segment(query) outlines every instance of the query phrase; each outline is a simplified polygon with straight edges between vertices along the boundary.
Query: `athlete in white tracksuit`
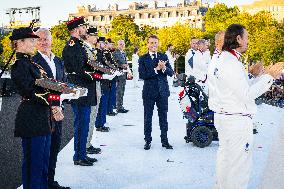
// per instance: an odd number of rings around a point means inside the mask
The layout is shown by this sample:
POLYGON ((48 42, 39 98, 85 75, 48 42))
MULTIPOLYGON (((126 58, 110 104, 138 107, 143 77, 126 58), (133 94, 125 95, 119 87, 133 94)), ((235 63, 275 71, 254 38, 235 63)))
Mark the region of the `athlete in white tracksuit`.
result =
POLYGON ((219 142, 219 148, 217 153, 216 172, 216 177, 217 181, 215 187, 217 189, 247 189, 252 163, 252 153, 253 131, 252 117, 256 112, 257 108, 254 100, 270 88, 273 81, 273 77, 265 74, 253 80, 249 80, 248 76, 242 63, 240 60, 241 55, 239 52, 245 52, 247 48, 248 34, 246 30, 242 26, 234 24, 227 29, 225 36, 225 42, 223 49, 226 44, 226 37, 231 36, 226 34, 232 32, 232 30, 239 30, 243 31, 243 35, 238 35, 237 40, 240 46, 234 49, 235 50, 228 49, 220 54, 213 56, 211 63, 208 69, 209 103, 209 108, 215 112, 214 117, 214 123, 218 132, 219 142))
POLYGON ((188 52, 185 59, 186 59, 185 66, 185 72, 187 76, 192 76, 195 78, 195 82, 202 87, 203 91, 208 95, 208 89, 206 81, 207 79, 208 67, 210 59, 206 53, 205 54, 206 50, 205 40, 199 40, 197 43, 198 49, 195 51, 192 50, 188 52), (193 62, 191 63, 189 63, 191 57, 193 62))

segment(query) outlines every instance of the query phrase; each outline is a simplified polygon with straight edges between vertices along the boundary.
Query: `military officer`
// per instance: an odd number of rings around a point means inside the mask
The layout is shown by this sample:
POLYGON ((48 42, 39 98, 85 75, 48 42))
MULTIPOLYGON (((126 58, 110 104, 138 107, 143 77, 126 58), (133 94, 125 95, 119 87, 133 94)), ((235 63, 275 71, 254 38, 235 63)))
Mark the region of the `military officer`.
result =
MULTIPOLYGON (((87 141, 86 149, 88 154, 97 154, 101 152, 101 149, 99 148, 95 148, 91 143, 96 117, 97 117, 98 109, 100 103, 101 93, 100 80, 97 80, 96 83, 96 89, 97 101, 97 105, 95 106, 91 106, 91 110, 90 119, 88 136, 87 141)), ((84 47, 88 55, 88 58, 95 61, 97 56, 97 52, 95 48, 93 47, 96 45, 97 41, 97 28, 91 27, 89 27, 87 31, 87 34, 85 39, 84 40, 84 47)))
MULTIPOLYGON (((116 99, 117 81, 117 77, 116 77, 112 80, 111 81, 110 92, 108 102, 107 115, 111 116, 115 116, 117 114, 114 112, 114 108, 116 108, 116 99)), ((113 42, 110 37, 109 39, 108 37, 106 45, 106 49, 105 53, 104 53, 107 60, 107 61, 115 67, 116 67, 116 65, 114 61, 113 54, 115 50, 113 42)))
POLYGON ((52 94, 43 88, 35 86, 36 79, 40 79, 46 74, 42 68, 31 60, 31 55, 33 55, 35 48, 36 39, 38 36, 34 34, 31 28, 20 28, 18 29, 14 29, 10 38, 16 51, 16 60, 11 69, 11 78, 22 98, 21 103, 17 111, 15 122, 15 131, 14 133, 15 137, 21 137, 22 140, 23 154, 22 175, 23 189, 47 189, 48 185, 48 167, 50 147, 50 142, 51 124, 50 119, 51 117, 57 121, 63 120, 63 115, 59 106, 59 100, 50 101, 52 94))
POLYGON ((87 54, 86 50, 83 46, 84 44, 82 39, 85 38, 86 32, 87 31, 86 24, 83 17, 77 17, 67 23, 67 27, 69 31, 71 36, 70 40, 66 44, 62 53, 62 57, 64 61, 67 74, 68 81, 77 85, 88 88, 88 95, 75 100, 71 100, 71 105, 73 110, 74 116, 74 149, 75 153, 73 157, 74 165, 87 166, 92 166, 97 159, 88 157, 86 154, 86 146, 90 120, 91 106, 96 106, 97 102, 96 93, 96 80, 101 78, 103 76, 101 74, 94 72, 93 68, 88 64, 89 58, 87 54))
MULTIPOLYGON (((109 132, 109 127, 105 127, 107 111, 108 103, 109 99, 110 89, 111 80, 116 76, 115 74, 111 75, 108 75, 104 74, 104 76, 101 81, 101 90, 102 94, 100 103, 98 113, 95 124, 96 128, 96 131, 105 132, 109 132)), ((105 37, 99 37, 98 50, 98 60, 100 60, 102 64, 104 64, 107 68, 105 61, 107 61, 106 54, 106 41, 105 37)))

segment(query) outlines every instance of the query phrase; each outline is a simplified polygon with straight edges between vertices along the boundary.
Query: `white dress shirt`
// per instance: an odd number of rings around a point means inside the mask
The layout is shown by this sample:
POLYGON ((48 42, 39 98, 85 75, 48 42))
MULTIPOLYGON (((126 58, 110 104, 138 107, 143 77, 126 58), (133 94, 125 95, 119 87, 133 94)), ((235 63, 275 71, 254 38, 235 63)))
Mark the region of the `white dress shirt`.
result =
POLYGON ((49 66, 52 72, 54 80, 55 78, 56 80, 56 68, 54 60, 55 55, 51 52, 51 54, 50 58, 46 55, 42 53, 39 51, 38 51, 45 60, 49 66))

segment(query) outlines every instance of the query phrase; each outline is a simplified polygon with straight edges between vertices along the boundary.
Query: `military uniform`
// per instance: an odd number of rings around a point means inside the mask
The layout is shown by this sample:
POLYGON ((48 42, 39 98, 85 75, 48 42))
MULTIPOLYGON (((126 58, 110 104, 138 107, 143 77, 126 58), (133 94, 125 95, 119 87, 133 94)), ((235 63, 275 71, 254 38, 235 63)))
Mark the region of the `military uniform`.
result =
MULTIPOLYGON (((115 78, 111 80, 110 85, 110 91, 108 101, 107 114, 112 116, 116 115, 113 110, 116 108, 116 99, 117 83, 117 77, 115 77, 115 78)), ((104 55, 105 55, 107 61, 111 64, 115 66, 115 63, 112 54, 113 53, 112 50, 108 50, 110 49, 106 50, 105 51, 104 55)))
MULTIPOLYGON (((99 148, 94 148, 91 143, 95 124, 96 116, 97 118, 98 108, 100 103, 101 93, 100 80, 97 80, 96 83, 96 87, 97 103, 95 106, 91 106, 91 110, 89 128, 87 141, 86 148, 88 154, 96 154, 101 152, 101 149, 99 148)), ((96 61, 97 59, 97 49, 93 48, 93 46, 89 43, 86 40, 83 45, 87 53, 89 61, 96 61)), ((97 29, 92 27, 89 27, 87 33, 88 35, 97 36, 97 29)))
MULTIPOLYGON (((97 104, 96 93, 96 79, 101 78, 101 74, 95 73, 92 67, 87 64, 89 60, 85 49, 83 46, 83 41, 75 37, 71 37, 65 46, 62 53, 62 58, 63 58, 67 74, 68 81, 77 85, 87 88, 88 92, 87 96, 75 100, 71 100, 71 105, 73 110, 74 116, 74 149, 75 153, 73 159, 75 165, 79 165, 88 166, 93 165, 94 160, 86 156, 86 146, 90 120, 91 106, 95 106, 97 104)), ((83 16, 73 20, 67 23, 67 27, 70 31, 77 27, 85 24, 83 16)))
MULTIPOLYGON (((102 80, 101 81, 101 90, 102 94, 99 106, 98 114, 96 120, 95 125, 97 129, 95 130, 99 131, 108 132, 109 130, 109 128, 104 126, 106 122, 107 109, 108 105, 108 100, 110 92, 110 85, 111 83, 109 79, 104 79, 102 80)), ((102 49, 97 49, 97 53, 98 61, 99 61, 105 65, 106 58, 105 55, 106 50, 102 49)), ((100 38, 99 40, 105 41, 105 38, 100 38)))
MULTIPOLYGON (((117 85, 116 100, 116 104, 117 112, 120 113, 127 113, 128 111, 123 106, 123 98, 124 96, 126 83, 127 75, 125 72, 123 75, 117 77, 117 85)), ((122 52, 118 49, 117 48, 113 54, 113 56, 115 60, 120 66, 123 64, 127 64, 127 60, 125 52, 122 52)))
MULTIPOLYGON (((15 123, 15 137, 22 137, 23 156, 22 175, 23 189, 47 189, 48 162, 49 160, 50 142, 51 124, 50 106, 56 101, 49 101, 51 93, 41 87, 35 86, 35 80, 40 79, 42 75, 40 71, 40 67, 31 60, 31 55, 18 52, 16 54, 16 60, 11 69, 11 78, 15 85, 19 93, 22 97, 22 101, 17 111, 15 123)), ((33 33, 31 28, 20 28, 13 31, 10 38, 12 41, 27 38, 39 38, 33 33)), ((59 101, 55 103, 58 105, 59 101)))

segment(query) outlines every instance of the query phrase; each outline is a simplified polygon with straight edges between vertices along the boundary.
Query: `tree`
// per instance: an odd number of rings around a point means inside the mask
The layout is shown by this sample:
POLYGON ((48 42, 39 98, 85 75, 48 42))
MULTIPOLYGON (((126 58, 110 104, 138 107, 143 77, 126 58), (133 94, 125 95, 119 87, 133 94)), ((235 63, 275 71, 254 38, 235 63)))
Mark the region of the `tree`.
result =
POLYGON ((147 25, 148 26, 144 26, 140 28, 138 42, 136 43, 140 44, 138 46, 139 48, 139 52, 141 55, 147 53, 148 49, 147 45, 148 43, 148 37, 151 35, 155 35, 157 34, 157 30, 156 29, 152 27, 147 25))
POLYGON ((235 23, 239 23, 240 20, 238 18, 239 14, 239 10, 237 6, 230 8, 228 7, 224 4, 216 4, 213 8, 209 8, 204 18, 205 26, 205 30, 209 33, 217 33, 218 31, 226 29, 230 24, 235 23))
POLYGON ((2 66, 7 62, 11 55, 12 55, 13 51, 10 39, 8 38, 11 36, 11 32, 9 32, 2 36, 1 43, 2 48, 3 46, 3 52, 1 56, 0 57, 0 64, 2 64, 2 66))
POLYGON ((139 46, 139 26, 134 23, 134 19, 127 15, 117 15, 113 20, 111 24, 112 26, 112 30, 106 35, 116 42, 121 39, 125 41, 126 49, 126 53, 129 58, 132 54, 134 47, 135 46, 139 46))
POLYGON ((65 24, 63 23, 58 25, 57 25, 51 28, 52 37, 53 39, 52 46, 52 50, 55 55, 59 57, 62 57, 62 52, 65 45, 68 40, 69 40, 70 36, 69 32, 65 24))
POLYGON ((190 28, 189 25, 183 25, 179 23, 178 23, 174 25, 174 26, 166 28, 162 28, 158 30, 157 29, 158 38, 159 36, 160 50, 162 51, 166 51, 169 44, 172 44, 174 48, 173 53, 175 53, 181 55, 179 59, 175 62, 175 67, 180 71, 184 70, 184 56, 190 47, 190 44, 191 38, 202 38, 205 33, 200 30, 201 29, 190 28))
POLYGON ((216 32, 226 29, 229 25, 233 24, 241 24, 245 26, 249 34, 249 47, 245 55, 248 62, 259 61, 264 61, 266 65, 280 61, 284 61, 283 54, 283 46, 284 41, 283 30, 283 24, 277 24, 275 20, 269 12, 261 11, 254 15, 250 15, 249 13, 240 13, 237 7, 229 8, 223 4, 218 4, 211 8, 210 8, 206 14, 204 19, 205 23, 206 33, 210 36, 214 36, 216 32))

